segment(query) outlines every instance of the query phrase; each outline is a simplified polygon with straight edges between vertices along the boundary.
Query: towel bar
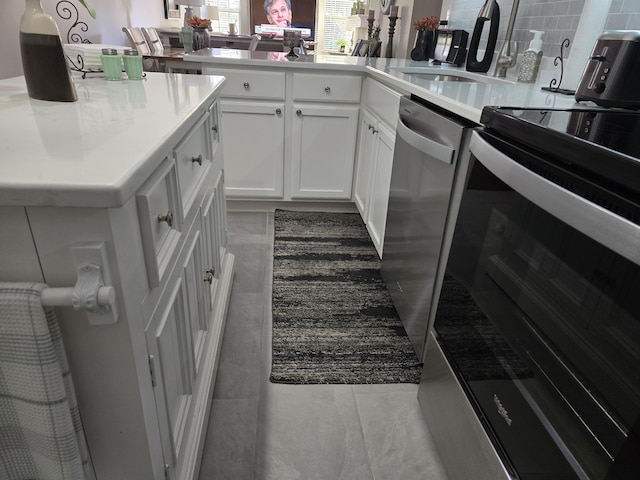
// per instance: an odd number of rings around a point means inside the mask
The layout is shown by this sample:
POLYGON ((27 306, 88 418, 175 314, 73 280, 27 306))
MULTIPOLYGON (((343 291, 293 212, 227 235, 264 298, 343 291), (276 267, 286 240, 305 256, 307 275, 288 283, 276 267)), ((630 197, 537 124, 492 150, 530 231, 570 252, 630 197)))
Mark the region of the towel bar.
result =
POLYGON ((79 254, 79 258, 87 259, 93 253, 94 260, 98 258, 98 262, 84 260, 77 263, 77 280, 75 286, 58 288, 50 287, 43 289, 41 295, 41 304, 45 307, 72 307, 76 310, 87 311, 89 323, 93 325, 107 325, 116 323, 118 317, 115 290, 112 286, 104 285, 109 279, 108 272, 104 272, 102 266, 98 264, 107 265, 104 256, 104 245, 73 248, 75 252, 79 254))
MULTIPOLYGON (((51 307, 58 306, 73 306, 73 296, 75 288, 70 287, 66 288, 54 288, 50 287, 43 290, 41 294, 41 302, 43 306, 51 307)), ((113 287, 106 286, 98 289, 96 298, 98 306, 105 306, 115 302, 115 291, 113 287)))

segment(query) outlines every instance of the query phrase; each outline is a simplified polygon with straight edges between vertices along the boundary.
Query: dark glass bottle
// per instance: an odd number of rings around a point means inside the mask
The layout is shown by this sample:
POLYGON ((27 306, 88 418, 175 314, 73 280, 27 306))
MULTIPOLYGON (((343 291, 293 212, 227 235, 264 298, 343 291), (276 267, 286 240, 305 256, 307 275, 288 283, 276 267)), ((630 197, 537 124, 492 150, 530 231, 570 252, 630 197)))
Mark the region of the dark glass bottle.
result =
POLYGON ((31 98, 51 101, 72 102, 77 100, 77 95, 65 57, 58 29, 54 20, 43 11, 40 0, 25 0, 26 5, 20 26, 20 42, 23 70, 27 86, 28 93, 31 98))

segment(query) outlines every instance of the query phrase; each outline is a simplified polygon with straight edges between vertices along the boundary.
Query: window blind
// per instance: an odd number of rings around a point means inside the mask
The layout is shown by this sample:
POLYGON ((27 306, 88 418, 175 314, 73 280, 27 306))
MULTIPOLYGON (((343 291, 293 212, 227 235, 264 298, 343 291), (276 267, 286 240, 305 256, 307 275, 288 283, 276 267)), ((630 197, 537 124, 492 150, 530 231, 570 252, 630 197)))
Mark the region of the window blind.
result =
POLYGON ((218 7, 219 14, 218 19, 212 19, 212 32, 227 32, 229 23, 235 23, 238 27, 240 24, 240 0, 206 0, 206 5, 218 7))
POLYGON ((324 0, 323 12, 324 18, 324 27, 322 32, 319 32, 317 40, 321 43, 321 50, 326 51, 334 51, 338 49, 336 41, 345 38, 346 26, 346 17, 351 15, 351 9, 353 5, 353 0, 324 0))

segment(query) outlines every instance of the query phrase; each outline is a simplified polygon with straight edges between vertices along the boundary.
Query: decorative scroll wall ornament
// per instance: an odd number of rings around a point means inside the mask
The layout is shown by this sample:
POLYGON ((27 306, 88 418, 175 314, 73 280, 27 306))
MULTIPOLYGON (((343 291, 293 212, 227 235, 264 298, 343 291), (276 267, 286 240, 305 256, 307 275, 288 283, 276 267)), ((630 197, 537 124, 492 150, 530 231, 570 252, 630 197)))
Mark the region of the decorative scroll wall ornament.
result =
POLYGON ((542 90, 569 95, 574 95, 576 90, 572 90, 560 88, 563 79, 564 73, 564 49, 569 47, 571 41, 566 37, 561 44, 560 51, 560 56, 555 57, 554 62, 554 66, 560 66, 560 77, 559 81, 554 77, 550 82, 549 87, 542 87, 542 90))
POLYGON ((56 12, 61 19, 66 20, 72 20, 72 24, 69 28, 66 35, 67 43, 91 43, 89 40, 83 37, 83 33, 88 32, 88 26, 86 22, 80 20, 79 12, 77 6, 72 2, 68 0, 61 0, 56 5, 56 12))

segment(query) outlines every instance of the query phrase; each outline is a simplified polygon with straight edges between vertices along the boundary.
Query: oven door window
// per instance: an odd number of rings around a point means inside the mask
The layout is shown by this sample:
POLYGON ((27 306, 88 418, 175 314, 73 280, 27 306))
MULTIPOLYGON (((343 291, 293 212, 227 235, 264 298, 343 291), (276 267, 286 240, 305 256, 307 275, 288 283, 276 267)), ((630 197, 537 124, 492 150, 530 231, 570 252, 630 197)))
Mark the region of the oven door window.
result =
POLYGON ((542 210, 491 174, 479 161, 474 161, 460 209, 436 315, 435 330, 440 344, 492 436, 521 478, 582 478, 605 479, 631 478, 626 472, 639 472, 640 358, 640 268, 542 210))

